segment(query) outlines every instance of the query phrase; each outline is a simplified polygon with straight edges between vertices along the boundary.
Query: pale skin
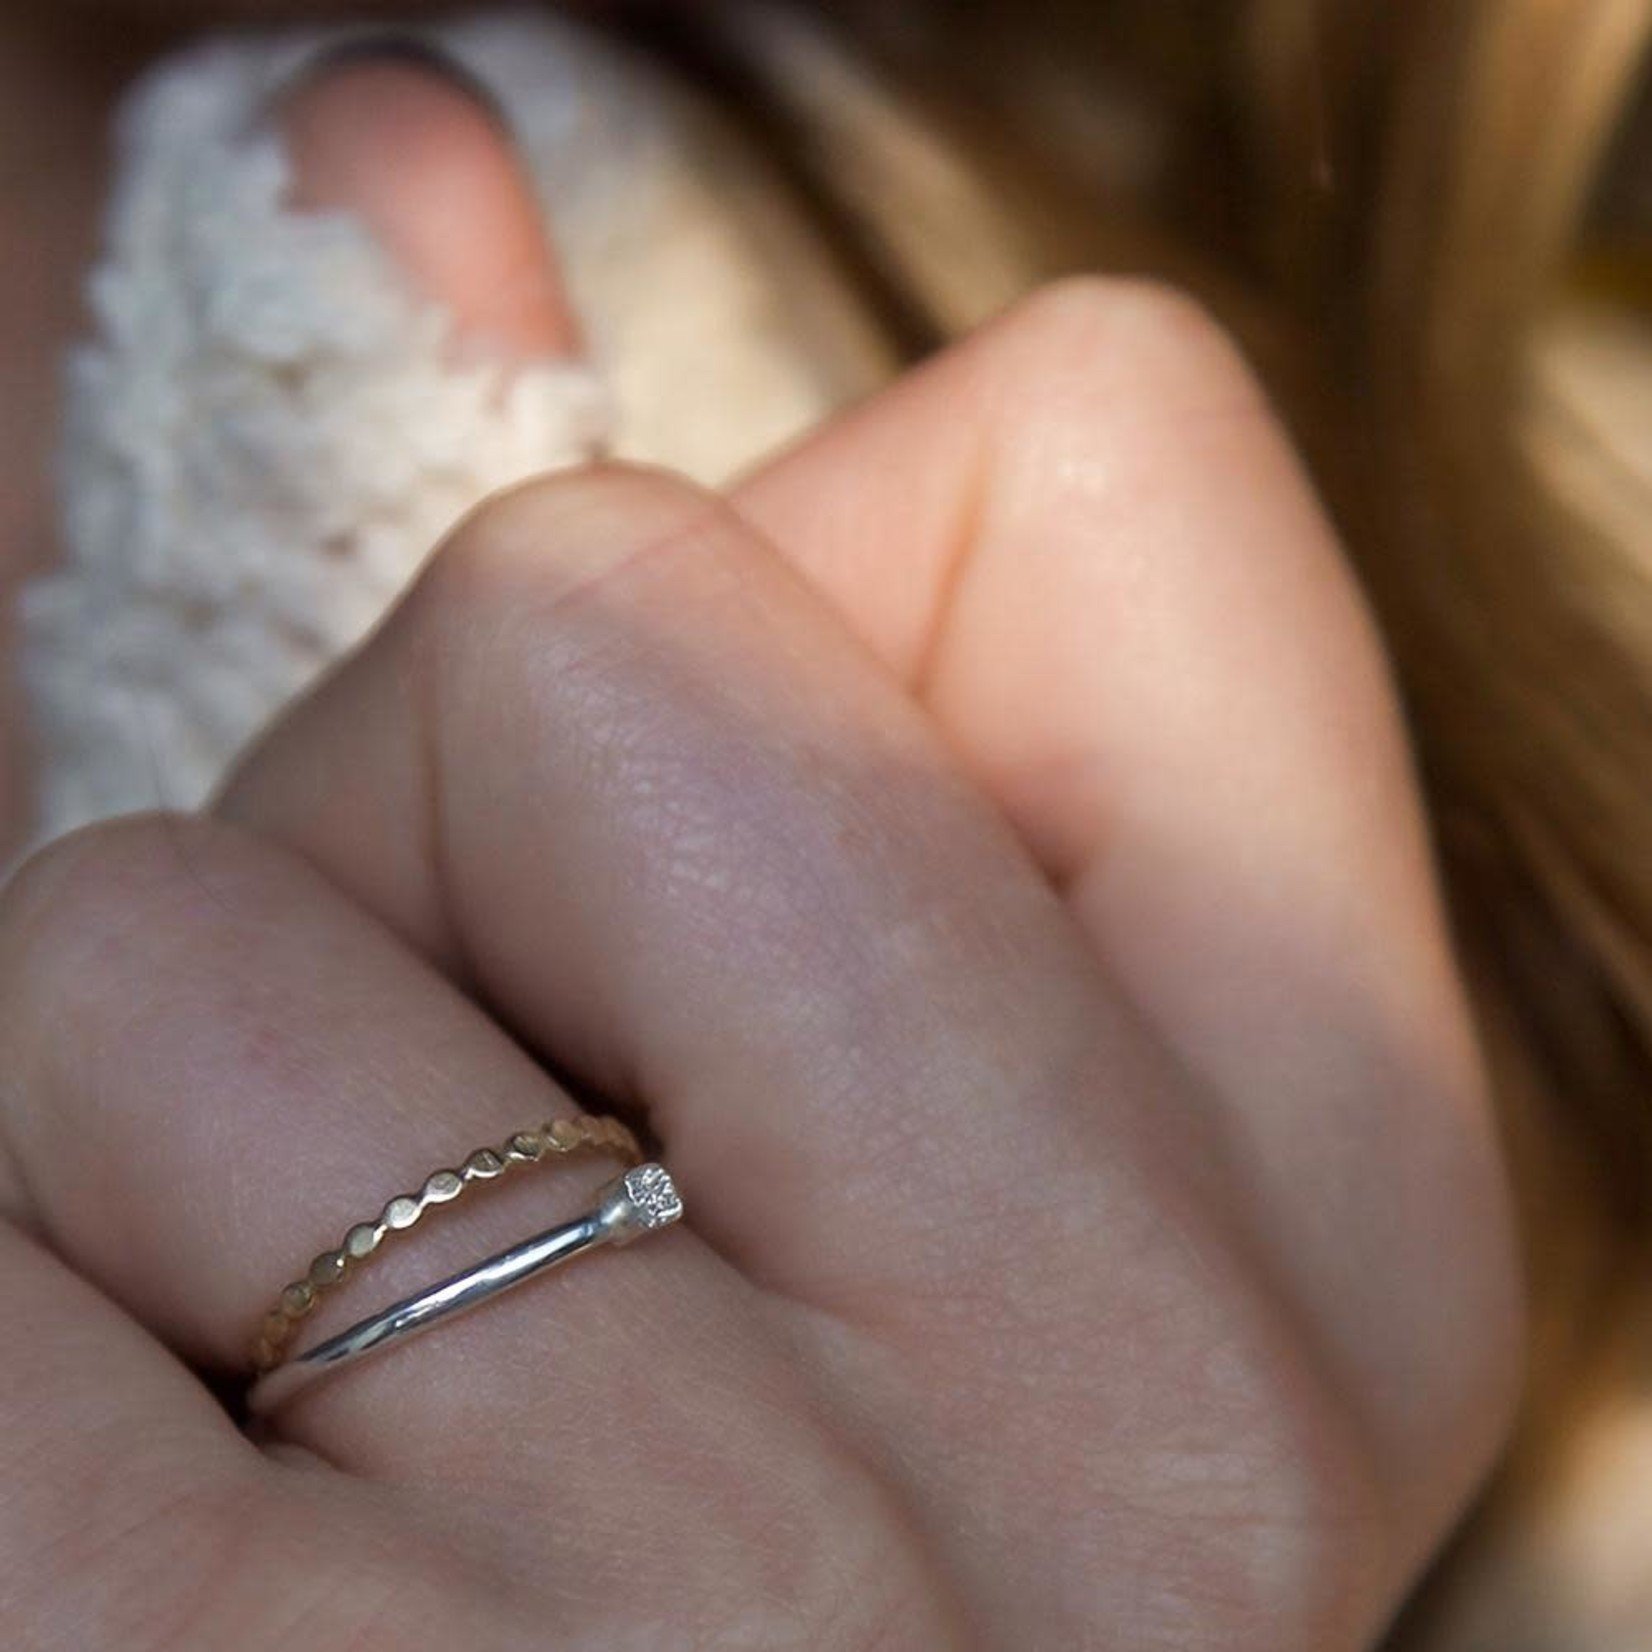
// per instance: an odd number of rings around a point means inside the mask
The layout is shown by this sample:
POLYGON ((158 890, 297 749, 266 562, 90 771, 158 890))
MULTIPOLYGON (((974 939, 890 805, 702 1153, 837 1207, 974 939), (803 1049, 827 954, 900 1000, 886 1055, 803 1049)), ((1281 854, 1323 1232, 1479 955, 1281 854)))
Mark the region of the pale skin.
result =
MULTIPOLYGON (((529 484, 462 523, 379 633, 244 757, 208 814, 114 822, 48 849, 0 897, 0 1610, 23 1647, 46 1649, 480 1648, 1120 1649, 1318 1652, 1369 1645, 1479 1483, 1507 1427, 1524 1340, 1504 1173, 1392 689, 1371 619, 1287 443, 1234 349, 1190 303, 1155 288, 1096 280, 1044 292, 715 498, 667 476, 610 468, 529 484), (268 1297, 346 1226, 478 1145, 575 1105, 553 1073, 647 1121, 685 1192, 689 1221, 632 1249, 598 1256, 296 1400, 266 1437, 243 1435, 195 1373, 235 1371, 268 1297)), ((508 149, 452 87, 361 64, 318 82, 287 115, 307 204, 359 209, 481 340, 526 353, 573 348, 578 325, 522 228, 508 149), (445 242, 381 181, 384 133, 413 108, 462 162, 493 229, 445 242)), ((595 1164, 478 1195, 351 1286, 361 1309, 569 1212, 605 1172, 595 1164)))

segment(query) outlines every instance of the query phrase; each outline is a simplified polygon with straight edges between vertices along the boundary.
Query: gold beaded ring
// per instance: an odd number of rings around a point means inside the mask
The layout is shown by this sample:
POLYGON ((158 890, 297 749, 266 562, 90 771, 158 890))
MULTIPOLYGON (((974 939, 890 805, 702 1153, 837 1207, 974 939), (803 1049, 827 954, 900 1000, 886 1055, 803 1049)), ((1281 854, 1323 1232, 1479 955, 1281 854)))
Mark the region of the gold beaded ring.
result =
POLYGON ((551 1120, 534 1129, 515 1133, 499 1147, 482 1147, 471 1153, 457 1169, 441 1169, 429 1176, 417 1193, 399 1195, 389 1200, 376 1220, 351 1226, 338 1246, 315 1256, 304 1276, 286 1285, 262 1321, 250 1349, 254 1376, 263 1378, 287 1360, 297 1329, 315 1310, 322 1297, 334 1290, 393 1235, 413 1228, 429 1210, 457 1199, 471 1185, 496 1180, 519 1167, 585 1152, 612 1152, 628 1167, 640 1164, 643 1156, 633 1132, 616 1117, 580 1114, 551 1120))

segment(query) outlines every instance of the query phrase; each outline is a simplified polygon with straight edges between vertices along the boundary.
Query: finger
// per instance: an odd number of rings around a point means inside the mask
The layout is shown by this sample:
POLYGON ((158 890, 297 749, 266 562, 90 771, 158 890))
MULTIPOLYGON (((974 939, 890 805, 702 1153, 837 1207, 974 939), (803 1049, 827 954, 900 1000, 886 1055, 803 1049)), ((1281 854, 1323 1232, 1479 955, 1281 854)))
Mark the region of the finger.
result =
MULTIPOLYGON (((6 1071, 5 1127, 36 1217, 72 1264, 194 1361, 237 1372, 266 1306, 311 1257, 434 1171, 570 1105, 536 1067, 468 1002, 308 870, 269 846, 214 823, 138 819, 76 835, 34 862, 0 904, 0 1071, 6 1071)), ((276 1415, 281 1434, 347 1470, 429 1491, 469 1546, 551 1588, 570 1636, 579 1622, 726 1614, 725 1589, 756 1619, 783 1610, 822 1622, 841 1588, 840 1565, 866 1586, 849 1619, 877 1615, 890 1590, 920 1599, 887 1497, 843 1452, 824 1449, 812 1399, 782 1355, 756 1294, 682 1227, 622 1253, 599 1255, 311 1390, 276 1415), (617 1607, 590 1583, 639 1550, 654 1557, 617 1607), (700 1599, 682 1580, 715 1579, 700 1599)), ((509 1182, 473 1188, 382 1252, 308 1326, 305 1340, 581 1209, 611 1164, 540 1165, 509 1182)))
MULTIPOLYGON (((1377 638, 1338 545, 1259 389, 1229 343, 1183 298, 1131 284, 1084 281, 1050 290, 753 476, 737 492, 738 509, 774 539, 928 709, 965 766, 1006 811, 1068 901, 1120 988, 1209 1085, 1231 1129, 1277 1260, 1348 1352, 1389 1317, 1378 1385, 1386 1412, 1406 1410, 1420 1348, 1451 1346, 1466 1301, 1516 1338, 1513 1245, 1493 1126, 1441 913, 1398 713, 1377 638), (1448 1238, 1469 1292, 1419 1293, 1409 1325, 1394 1324, 1393 1278, 1430 1276, 1448 1238)), ((1497 1415, 1471 1381, 1468 1404, 1497 1415)))
POLYGON ((35 1649, 134 1645, 143 1626, 184 1610, 194 1567, 207 1563, 226 1513, 246 1510, 258 1495, 259 1460, 209 1393, 154 1340, 20 1228, 0 1219, 0 1439, 0 1610, 8 1644, 35 1649))
POLYGON ((1399 720, 1378 641, 1334 537, 1259 389, 1230 345, 1188 301, 1153 288, 1089 281, 1054 288, 750 478, 737 503, 835 602, 860 634, 915 692, 1026 837, 1111 961, 1191 1046, 1237 1078, 1266 1081, 1296 1041, 1275 1036, 1300 987, 1335 983, 1390 1028, 1407 1027, 1453 1072, 1470 1066, 1399 720), (1258 1002, 1263 980, 1276 982, 1280 1003, 1258 1002))
MULTIPOLYGON (((117 1648, 241 1648, 283 1645, 300 1623, 314 1646, 523 1646, 540 1644, 550 1616, 573 1644, 599 1644, 593 1619, 611 1636, 617 1616, 594 1608, 586 1582, 571 1589, 540 1552, 502 1583, 512 1557, 497 1530, 472 1517, 460 1488, 446 1487, 439 1519, 412 1498, 392 1499, 284 1446, 268 1457, 249 1444, 195 1377, 81 1277, 5 1220, 0 1220, 0 1311, 8 1328, 0 1354, 0 1607, 7 1645, 31 1652, 97 1652, 117 1648)), ((542 1526, 524 1517, 517 1528, 543 1540, 542 1526)), ((633 1592, 658 1614, 644 1584, 633 1592)))
POLYGON ((463 347, 523 360, 571 354, 578 346, 579 329, 530 183, 504 127, 472 87, 433 52, 375 45, 324 61, 283 99, 277 113, 292 172, 291 204, 308 211, 346 211, 357 215, 414 285, 449 309, 463 347))

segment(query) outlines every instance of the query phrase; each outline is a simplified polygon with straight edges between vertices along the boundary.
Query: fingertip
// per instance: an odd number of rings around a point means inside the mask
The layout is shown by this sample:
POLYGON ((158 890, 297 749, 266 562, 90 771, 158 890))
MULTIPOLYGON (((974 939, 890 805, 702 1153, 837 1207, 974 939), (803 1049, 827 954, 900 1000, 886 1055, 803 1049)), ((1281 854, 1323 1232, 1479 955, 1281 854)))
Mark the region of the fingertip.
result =
POLYGON ((451 310, 463 348, 523 360, 569 356, 580 348, 577 321, 527 172, 507 130, 479 90, 435 54, 391 48, 357 49, 321 64, 290 89, 273 112, 291 167, 290 203, 300 211, 354 213, 416 287, 451 310))

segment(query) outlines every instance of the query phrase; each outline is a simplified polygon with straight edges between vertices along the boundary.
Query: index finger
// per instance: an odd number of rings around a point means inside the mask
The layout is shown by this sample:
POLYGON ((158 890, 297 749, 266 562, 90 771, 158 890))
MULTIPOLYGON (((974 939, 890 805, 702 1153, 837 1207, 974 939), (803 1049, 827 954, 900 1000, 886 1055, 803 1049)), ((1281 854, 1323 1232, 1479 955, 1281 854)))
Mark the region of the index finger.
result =
MULTIPOLYGON (((735 501, 831 600, 922 703, 963 765, 1013 822, 1073 911, 1117 986, 1207 1085, 1228 1127, 1275 1256, 1350 1359, 1385 1318, 1378 1404, 1404 1412, 1422 1349, 1463 1349, 1465 1299, 1490 1342, 1517 1345, 1519 1313, 1512 1227, 1495 1126, 1444 917, 1401 716, 1378 633, 1338 541, 1261 389, 1230 342, 1188 299, 1149 285, 1081 279, 1042 293, 745 480, 735 501), (1456 1256, 1466 1298, 1428 1290, 1396 1295, 1394 1281, 1436 1278, 1442 1249, 1456 1256)), ((1495 1433, 1501 1410, 1471 1381, 1480 1439, 1495 1433)))

